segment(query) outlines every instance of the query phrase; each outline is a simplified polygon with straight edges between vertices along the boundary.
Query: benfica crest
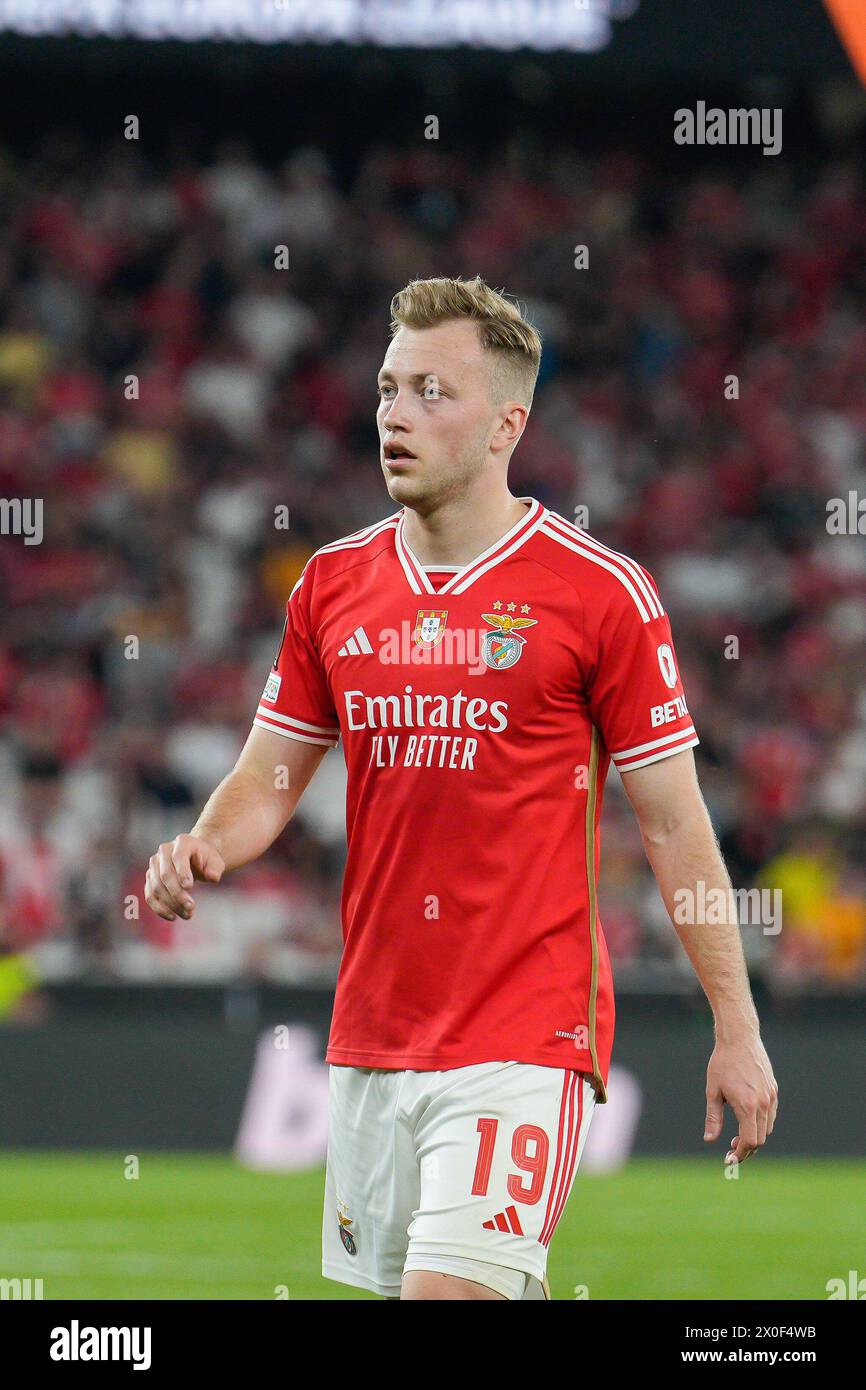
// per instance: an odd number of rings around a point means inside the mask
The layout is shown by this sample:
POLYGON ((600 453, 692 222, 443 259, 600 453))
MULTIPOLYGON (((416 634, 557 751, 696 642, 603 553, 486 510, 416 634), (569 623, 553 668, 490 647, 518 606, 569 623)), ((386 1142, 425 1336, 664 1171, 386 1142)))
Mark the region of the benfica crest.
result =
POLYGON ((413 636, 417 646, 433 648, 443 640, 447 619, 447 610, 418 610, 413 636))
POLYGON ((504 670, 514 665, 520 658, 526 640, 514 630, 536 625, 537 621, 526 617, 512 617, 508 614, 492 613, 484 613, 482 618, 496 629, 485 634, 482 641, 482 656, 487 666, 493 669, 504 670))
POLYGON ((344 1204, 338 1202, 338 1217, 340 1238, 348 1254, 354 1257, 357 1253, 357 1245, 351 1227, 354 1221, 348 1214, 348 1210, 344 1204))

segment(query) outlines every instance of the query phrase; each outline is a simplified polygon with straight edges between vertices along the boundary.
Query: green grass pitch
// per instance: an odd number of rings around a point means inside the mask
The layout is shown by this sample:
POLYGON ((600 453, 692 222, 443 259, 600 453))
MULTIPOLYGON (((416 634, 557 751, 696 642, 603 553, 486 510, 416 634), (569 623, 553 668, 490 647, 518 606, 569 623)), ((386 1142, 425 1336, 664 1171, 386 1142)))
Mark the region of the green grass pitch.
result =
MULTIPOLYGON (((125 1179, 123 1155, 0 1152, 0 1278, 42 1278, 45 1299, 274 1299, 277 1286, 286 1286, 291 1299, 329 1300, 374 1297, 320 1277, 321 1171, 281 1176, 244 1171, 228 1156, 196 1154, 141 1154, 139 1178, 125 1179)), ((726 1179, 719 1160, 638 1160, 612 1176, 579 1175, 550 1251, 549 1276, 554 1299, 574 1299, 576 1286, 586 1286, 589 1299, 827 1299, 826 1282, 864 1268, 864 1199, 866 1164, 859 1162, 777 1160, 761 1155, 749 1161, 737 1180, 726 1179)))

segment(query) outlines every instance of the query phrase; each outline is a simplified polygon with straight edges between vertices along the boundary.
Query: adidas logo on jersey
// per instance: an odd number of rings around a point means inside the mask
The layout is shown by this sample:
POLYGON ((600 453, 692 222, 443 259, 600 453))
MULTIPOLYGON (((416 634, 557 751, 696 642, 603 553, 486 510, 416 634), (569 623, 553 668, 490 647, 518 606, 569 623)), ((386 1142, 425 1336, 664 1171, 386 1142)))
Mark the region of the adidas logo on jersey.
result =
POLYGON ((362 626, 359 626, 343 646, 338 649, 337 656, 356 656, 362 654, 372 654, 374 650, 362 626))

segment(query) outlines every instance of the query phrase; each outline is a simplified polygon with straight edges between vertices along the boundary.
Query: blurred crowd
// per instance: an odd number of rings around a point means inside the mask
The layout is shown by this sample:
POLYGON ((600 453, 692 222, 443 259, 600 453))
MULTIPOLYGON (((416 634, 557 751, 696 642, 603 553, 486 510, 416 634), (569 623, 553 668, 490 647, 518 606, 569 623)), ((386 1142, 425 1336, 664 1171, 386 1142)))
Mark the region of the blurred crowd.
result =
MULTIPOLYGON (((275 649, 287 595, 313 549, 392 512, 377 460, 375 377, 386 345, 390 296, 414 275, 479 273, 518 296, 546 341, 531 423, 512 461, 512 490, 536 497, 650 568, 662 590, 699 739, 698 771, 734 885, 782 890, 783 929, 745 928, 751 967, 778 987, 866 981, 866 518, 838 534, 826 525, 829 499, 866 498, 866 188, 853 160, 805 173, 785 156, 718 168, 662 165, 644 148, 590 158, 551 146, 542 166, 517 139, 480 161, 437 148, 369 148, 346 181, 316 148, 291 149, 280 167, 264 167, 241 142, 225 143, 198 161, 181 152, 150 158, 133 141, 97 150, 58 132, 26 158, 0 151, 0 499, 43 499, 42 542, 0 534, 0 779, 0 940, 9 960, 47 976, 331 979, 339 955, 344 769, 340 751, 329 754, 289 828, 267 856, 218 889, 201 890, 193 923, 162 923, 143 905, 143 871, 156 844, 186 829, 241 747, 275 649)), ((617 973, 639 980, 686 970, 616 773, 611 769, 604 812, 601 914, 617 973)))

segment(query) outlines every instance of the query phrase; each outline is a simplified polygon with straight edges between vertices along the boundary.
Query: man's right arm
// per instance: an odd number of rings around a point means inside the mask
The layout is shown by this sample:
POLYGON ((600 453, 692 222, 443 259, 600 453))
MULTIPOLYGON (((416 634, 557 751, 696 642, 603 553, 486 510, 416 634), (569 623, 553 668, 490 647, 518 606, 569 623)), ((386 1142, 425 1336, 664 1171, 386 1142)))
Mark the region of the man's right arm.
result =
POLYGON ((282 832, 327 749, 323 746, 284 737, 258 726, 253 728, 234 768, 212 794, 191 832, 164 843, 150 859, 145 885, 145 900, 159 916, 172 922, 178 916, 189 920, 196 905, 189 891, 195 880, 218 883, 224 874, 261 856, 282 832))

